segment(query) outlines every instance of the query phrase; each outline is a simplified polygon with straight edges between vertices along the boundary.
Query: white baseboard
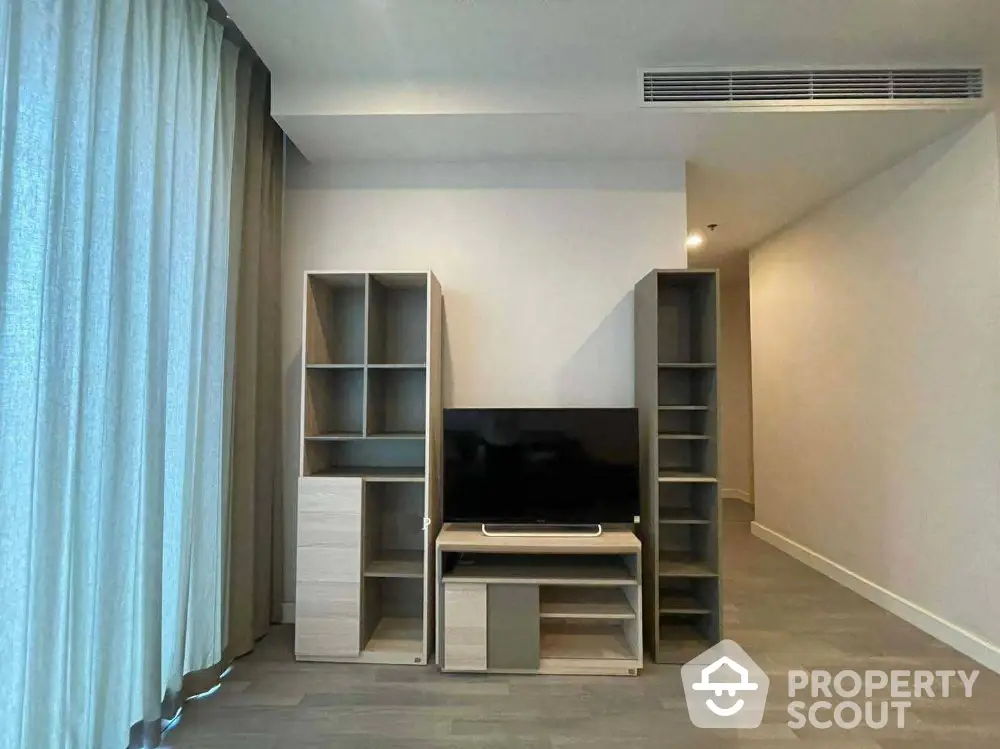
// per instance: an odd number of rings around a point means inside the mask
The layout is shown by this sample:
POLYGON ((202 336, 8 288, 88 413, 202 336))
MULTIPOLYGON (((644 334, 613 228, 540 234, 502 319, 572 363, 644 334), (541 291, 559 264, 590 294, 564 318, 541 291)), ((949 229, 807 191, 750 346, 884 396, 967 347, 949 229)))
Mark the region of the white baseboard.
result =
POLYGON ((281 624, 294 624, 295 620, 295 602, 286 602, 281 604, 281 624))
POLYGON ((1000 673, 1000 647, 952 623, 908 600, 851 571, 831 560, 757 522, 753 522, 750 529, 753 535, 902 619, 935 638, 947 644, 992 671, 1000 673))
POLYGON ((720 491, 720 496, 725 499, 738 499, 748 504, 753 504, 753 498, 749 493, 738 489, 730 489, 722 488, 720 491))

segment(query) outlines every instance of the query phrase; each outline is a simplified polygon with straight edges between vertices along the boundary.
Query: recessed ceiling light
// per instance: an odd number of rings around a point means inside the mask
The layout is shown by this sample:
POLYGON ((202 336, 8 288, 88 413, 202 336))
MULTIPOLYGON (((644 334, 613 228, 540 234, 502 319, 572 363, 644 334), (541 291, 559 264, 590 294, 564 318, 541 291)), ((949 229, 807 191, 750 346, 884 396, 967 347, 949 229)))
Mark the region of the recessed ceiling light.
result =
POLYGON ((697 249, 703 246, 705 242, 705 236, 699 231, 692 231, 687 236, 685 244, 688 249, 697 249))

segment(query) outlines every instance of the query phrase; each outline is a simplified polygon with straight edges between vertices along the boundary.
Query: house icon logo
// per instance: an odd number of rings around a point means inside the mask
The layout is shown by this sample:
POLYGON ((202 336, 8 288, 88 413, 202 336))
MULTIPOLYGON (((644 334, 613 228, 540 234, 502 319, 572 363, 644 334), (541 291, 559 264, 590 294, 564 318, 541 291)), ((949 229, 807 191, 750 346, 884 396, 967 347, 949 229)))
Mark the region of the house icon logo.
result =
POLYGON ((769 678, 739 645, 729 639, 704 652, 682 667, 682 678, 689 715, 694 725, 701 728, 720 729, 750 729, 759 727, 762 723, 769 686, 769 678))

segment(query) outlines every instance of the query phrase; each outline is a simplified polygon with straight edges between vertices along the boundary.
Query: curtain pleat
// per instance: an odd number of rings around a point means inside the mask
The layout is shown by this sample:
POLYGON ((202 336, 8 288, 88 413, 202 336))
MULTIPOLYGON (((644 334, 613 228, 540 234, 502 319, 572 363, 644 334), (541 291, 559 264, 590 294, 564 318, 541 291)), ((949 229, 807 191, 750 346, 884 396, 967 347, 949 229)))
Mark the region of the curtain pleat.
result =
POLYGON ((233 389, 232 436, 230 456, 230 549, 228 579, 228 653, 235 657, 250 651, 255 641, 266 633, 274 616, 272 584, 273 539, 281 530, 274 522, 280 485, 280 374, 279 363, 281 242, 284 149, 284 135, 270 117, 269 82, 264 65, 248 57, 240 73, 239 108, 236 130, 246 146, 238 157, 245 165, 237 189, 233 190, 234 256, 239 258, 235 281, 235 327, 232 343, 233 389))
POLYGON ((0 602, 0 746, 60 749, 126 746, 134 723, 158 724, 164 696, 183 691, 183 674, 213 667, 223 659, 226 513, 226 342, 230 269, 230 220, 239 51, 224 38, 201 0, 0 0, 2 115, 0 122, 0 602))

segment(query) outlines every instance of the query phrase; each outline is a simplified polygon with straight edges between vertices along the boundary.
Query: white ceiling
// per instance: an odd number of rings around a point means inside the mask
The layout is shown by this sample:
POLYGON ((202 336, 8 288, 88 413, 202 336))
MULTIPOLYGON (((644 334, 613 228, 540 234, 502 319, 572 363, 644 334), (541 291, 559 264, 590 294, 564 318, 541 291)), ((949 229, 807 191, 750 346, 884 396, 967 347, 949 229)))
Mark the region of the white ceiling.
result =
POLYGON ((636 71, 645 66, 863 65, 934 64, 993 66, 1000 61, 1000 0, 281 0, 222 0, 235 21, 273 73, 273 114, 302 152, 311 160, 678 157, 689 161, 689 219, 692 225, 720 224, 710 243, 713 252, 745 247, 928 142, 979 115, 969 111, 691 114, 638 108, 636 71))

